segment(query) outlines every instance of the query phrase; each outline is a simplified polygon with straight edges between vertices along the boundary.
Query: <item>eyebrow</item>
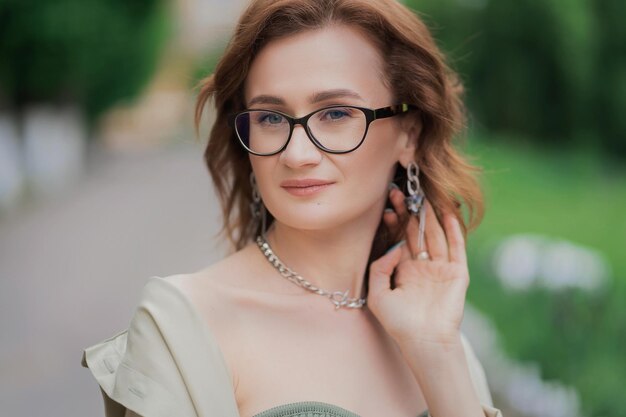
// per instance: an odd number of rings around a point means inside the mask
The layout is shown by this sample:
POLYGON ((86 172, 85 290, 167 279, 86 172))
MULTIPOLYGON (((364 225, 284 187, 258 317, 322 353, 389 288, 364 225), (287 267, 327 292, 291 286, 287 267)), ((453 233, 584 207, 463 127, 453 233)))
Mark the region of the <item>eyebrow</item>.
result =
MULTIPOLYGON (((312 104, 331 99, 342 98, 353 98, 362 101, 366 101, 357 93, 348 89, 334 89, 332 90, 327 90, 315 93, 310 96, 307 100, 312 104)), ((285 101, 280 97, 268 95, 260 95, 251 99, 247 106, 250 107, 255 104, 263 104, 284 105, 285 101)))

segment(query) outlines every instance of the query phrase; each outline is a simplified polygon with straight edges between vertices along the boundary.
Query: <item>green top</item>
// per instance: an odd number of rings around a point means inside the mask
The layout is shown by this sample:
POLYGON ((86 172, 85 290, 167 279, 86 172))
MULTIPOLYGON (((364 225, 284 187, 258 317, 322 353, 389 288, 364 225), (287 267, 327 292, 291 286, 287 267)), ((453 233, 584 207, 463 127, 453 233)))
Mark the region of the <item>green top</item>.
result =
MULTIPOLYGON (((341 407, 327 403, 316 401, 303 401, 276 406, 253 416, 254 417, 360 417, 360 416, 341 407)), ((418 417, 428 417, 428 410, 424 410, 418 417)))

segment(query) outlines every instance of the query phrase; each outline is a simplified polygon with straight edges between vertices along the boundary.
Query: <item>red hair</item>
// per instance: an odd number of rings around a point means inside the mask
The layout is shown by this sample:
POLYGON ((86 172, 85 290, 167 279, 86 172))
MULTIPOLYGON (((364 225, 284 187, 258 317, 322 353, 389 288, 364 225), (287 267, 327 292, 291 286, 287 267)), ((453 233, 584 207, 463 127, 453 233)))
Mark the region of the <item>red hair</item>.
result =
MULTIPOLYGON (((251 167, 247 153, 242 149, 227 122, 227 115, 244 109, 243 86, 252 62, 263 46, 275 39, 302 31, 322 28, 330 24, 346 24, 358 28, 378 46, 385 66, 385 82, 397 101, 415 105, 420 111, 409 113, 406 117, 418 117, 422 127, 415 159, 420 168, 420 183, 439 218, 443 211, 450 211, 460 219, 464 234, 478 225, 483 215, 482 195, 476 175, 480 168, 472 166, 452 144, 465 125, 465 109, 461 98, 463 89, 458 77, 446 64, 445 59, 424 23, 411 10, 394 0, 254 0, 238 21, 234 35, 212 74, 200 82, 195 112, 196 128, 199 124, 204 108, 213 99, 216 111, 216 118, 210 134, 204 157, 221 202, 224 219, 223 231, 236 249, 243 248, 257 233, 249 207, 251 200, 251 187, 249 181, 251 167), (468 210, 468 221, 463 218, 461 210, 463 204, 468 210)), ((381 221, 369 260, 379 257, 397 236, 390 236, 381 221)), ((403 169, 398 169, 395 181, 404 186, 406 175, 403 169)))

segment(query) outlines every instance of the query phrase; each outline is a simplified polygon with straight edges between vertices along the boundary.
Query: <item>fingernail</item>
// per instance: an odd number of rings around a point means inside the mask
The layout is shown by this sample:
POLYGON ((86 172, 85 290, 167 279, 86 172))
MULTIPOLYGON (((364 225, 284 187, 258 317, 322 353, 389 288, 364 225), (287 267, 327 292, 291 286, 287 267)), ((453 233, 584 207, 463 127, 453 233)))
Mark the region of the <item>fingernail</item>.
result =
POLYGON ((399 186, 393 182, 390 182, 388 186, 388 191, 390 191, 395 188, 395 189, 399 189, 399 186))
POLYGON ((386 213, 395 213, 395 210, 391 208, 385 208, 384 211, 386 213))
POLYGON ((405 240, 401 240, 388 249, 385 253, 386 254, 390 253, 390 252, 406 243, 406 241, 405 240))

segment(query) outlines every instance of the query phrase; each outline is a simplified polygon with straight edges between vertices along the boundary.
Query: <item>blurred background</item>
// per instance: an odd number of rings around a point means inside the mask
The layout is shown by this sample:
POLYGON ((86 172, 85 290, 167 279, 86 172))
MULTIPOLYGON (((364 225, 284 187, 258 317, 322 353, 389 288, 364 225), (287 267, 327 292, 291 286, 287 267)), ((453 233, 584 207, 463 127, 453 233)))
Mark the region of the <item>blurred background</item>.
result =
MULTIPOLYGON (((80 366, 81 351, 127 327, 141 288, 149 277, 196 271, 218 259, 228 250, 214 238, 220 223, 219 208, 201 158, 211 115, 195 138, 192 113, 195 83, 213 70, 246 0, 0 0, 0 404, 5 415, 85 416, 103 414, 99 390, 88 370, 80 366)), ((469 131, 458 143, 482 169, 487 211, 483 223, 467 240, 472 280, 463 326, 485 368, 495 402, 507 417, 623 416, 626 405, 626 217, 626 24, 626 2, 619 0, 405 0, 426 22, 465 84, 470 116, 469 131)))

